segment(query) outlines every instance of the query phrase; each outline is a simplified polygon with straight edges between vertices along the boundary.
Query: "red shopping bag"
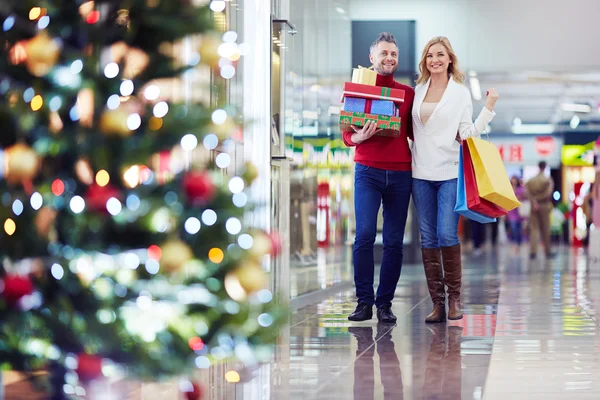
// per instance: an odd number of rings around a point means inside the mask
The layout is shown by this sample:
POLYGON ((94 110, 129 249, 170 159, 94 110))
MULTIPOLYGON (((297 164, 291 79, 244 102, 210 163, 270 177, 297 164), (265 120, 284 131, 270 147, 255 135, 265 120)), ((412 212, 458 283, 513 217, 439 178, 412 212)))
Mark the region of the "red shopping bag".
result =
POLYGON ((468 208, 471 210, 489 217, 495 218, 503 216, 508 214, 508 212, 502 208, 484 199, 479 197, 476 180, 471 157, 468 147, 467 145, 462 146, 464 167, 464 177, 466 189, 467 201, 468 208))

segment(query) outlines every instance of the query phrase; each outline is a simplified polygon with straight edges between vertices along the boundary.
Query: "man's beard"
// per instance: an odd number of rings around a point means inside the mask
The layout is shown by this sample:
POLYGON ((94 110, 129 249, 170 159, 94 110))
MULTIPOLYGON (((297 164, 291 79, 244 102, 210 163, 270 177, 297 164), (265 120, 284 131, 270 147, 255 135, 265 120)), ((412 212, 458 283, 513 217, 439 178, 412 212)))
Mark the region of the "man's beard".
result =
POLYGON ((374 68, 375 72, 376 72, 380 75, 385 76, 393 76, 395 73, 398 67, 397 63, 392 69, 391 72, 388 72, 384 71, 384 67, 383 64, 380 64, 374 68))

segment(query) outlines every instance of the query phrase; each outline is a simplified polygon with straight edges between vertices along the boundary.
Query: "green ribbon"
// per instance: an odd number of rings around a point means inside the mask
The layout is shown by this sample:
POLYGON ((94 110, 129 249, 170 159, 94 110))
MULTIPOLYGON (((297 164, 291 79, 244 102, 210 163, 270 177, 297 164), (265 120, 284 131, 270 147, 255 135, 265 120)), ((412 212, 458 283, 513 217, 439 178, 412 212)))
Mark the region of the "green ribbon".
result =
POLYGON ((385 98, 391 97, 391 88, 383 87, 381 89, 381 96, 385 98))

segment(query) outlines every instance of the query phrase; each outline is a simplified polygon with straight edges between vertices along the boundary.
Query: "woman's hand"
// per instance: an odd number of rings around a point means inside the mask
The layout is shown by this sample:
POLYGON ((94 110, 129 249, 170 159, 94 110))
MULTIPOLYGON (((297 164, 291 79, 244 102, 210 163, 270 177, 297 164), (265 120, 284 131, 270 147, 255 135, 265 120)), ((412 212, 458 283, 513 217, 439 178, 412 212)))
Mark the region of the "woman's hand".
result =
POLYGON ((368 120, 363 128, 358 128, 352 124, 351 128, 356 132, 352 135, 351 139, 355 144, 359 144, 369 139, 373 136, 382 129, 377 129, 377 123, 373 121, 368 120))
POLYGON ((487 90, 486 95, 487 96, 486 103, 485 107, 490 111, 493 111, 496 103, 499 98, 499 96, 498 92, 495 88, 491 88, 487 90))

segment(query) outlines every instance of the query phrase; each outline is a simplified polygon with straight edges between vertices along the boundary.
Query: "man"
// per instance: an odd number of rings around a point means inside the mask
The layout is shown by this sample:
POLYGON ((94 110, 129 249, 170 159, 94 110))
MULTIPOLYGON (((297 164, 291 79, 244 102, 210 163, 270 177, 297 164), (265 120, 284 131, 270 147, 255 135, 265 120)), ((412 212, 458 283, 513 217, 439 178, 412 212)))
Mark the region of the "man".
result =
POLYGON ((411 192, 412 181, 411 166, 412 157, 407 138, 412 138, 412 119, 411 114, 414 96, 414 91, 411 87, 395 82, 393 76, 398 66, 398 49, 394 36, 383 32, 370 48, 370 59, 378 75, 376 82, 377 86, 401 89, 405 91, 405 99, 399 110, 402 122, 400 137, 385 137, 376 135, 377 130, 375 123, 367 123, 363 128, 353 127, 354 132, 343 132, 343 140, 347 146, 355 146, 355 198, 356 234, 353 253, 354 265, 354 278, 358 303, 356 309, 348 318, 352 321, 362 321, 371 319, 373 315, 373 305, 377 305, 377 316, 380 322, 392 323, 396 321, 396 317, 391 310, 391 304, 400 275, 403 257, 403 240, 411 192), (374 291, 374 243, 377 231, 377 216, 383 203, 383 240, 384 248, 378 289, 376 298, 374 291))
POLYGON ((552 201, 552 196, 554 189, 554 181, 544 175, 547 166, 546 162, 542 161, 539 164, 539 174, 527 182, 526 187, 526 194, 531 203, 530 226, 530 259, 535 259, 537 255, 538 243, 540 234, 542 239, 543 245, 547 258, 552 258, 554 255, 551 250, 551 246, 550 217, 553 206, 552 201))

